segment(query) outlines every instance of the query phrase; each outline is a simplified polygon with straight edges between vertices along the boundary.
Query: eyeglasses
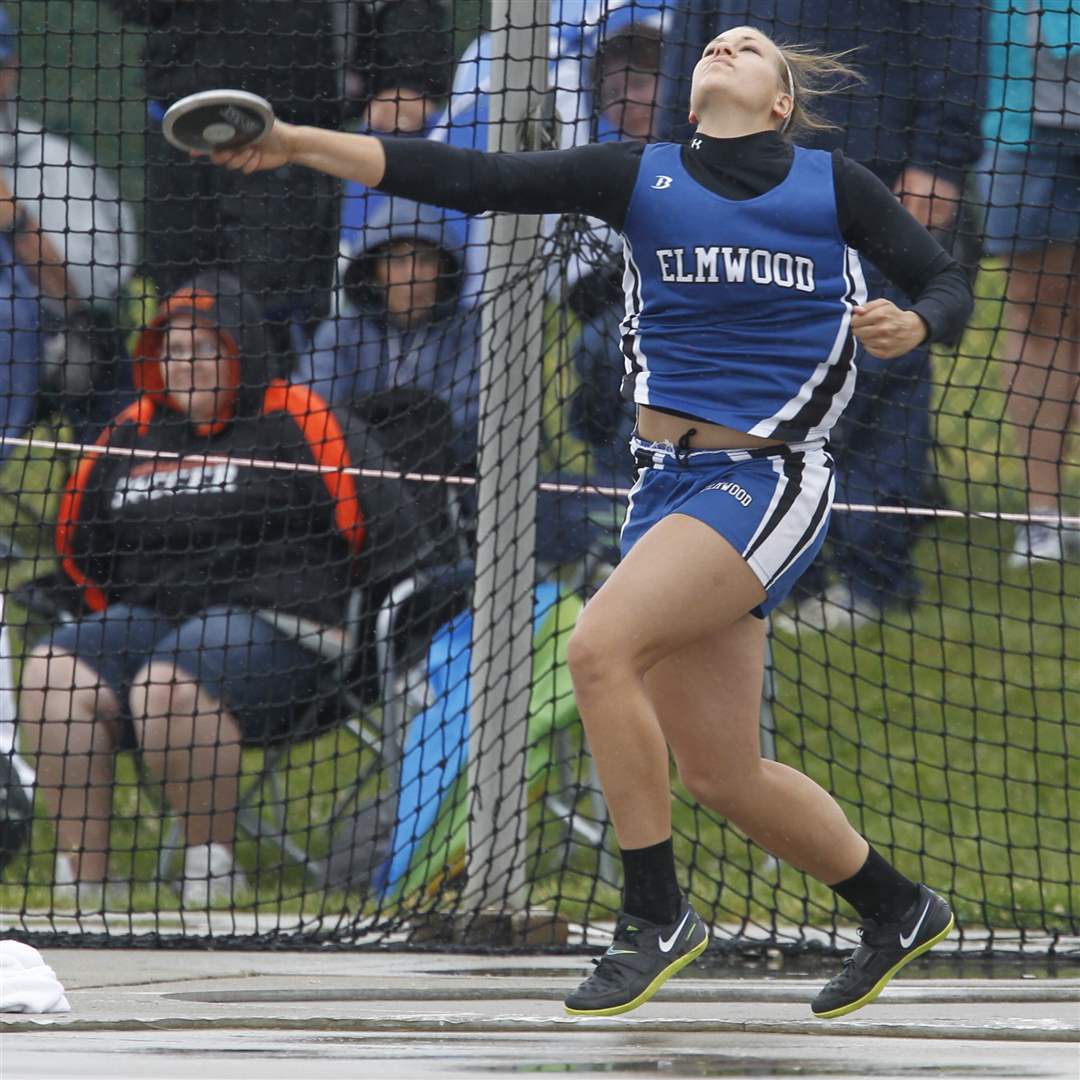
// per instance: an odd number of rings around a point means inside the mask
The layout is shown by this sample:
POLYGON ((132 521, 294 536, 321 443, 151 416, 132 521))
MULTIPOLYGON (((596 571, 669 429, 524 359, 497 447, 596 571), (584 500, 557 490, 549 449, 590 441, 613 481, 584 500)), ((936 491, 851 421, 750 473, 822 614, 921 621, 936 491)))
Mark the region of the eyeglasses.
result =
POLYGON ((163 355, 163 359, 181 362, 190 362, 198 360, 215 360, 221 357, 221 350, 217 343, 200 343, 193 349, 167 349, 163 355))

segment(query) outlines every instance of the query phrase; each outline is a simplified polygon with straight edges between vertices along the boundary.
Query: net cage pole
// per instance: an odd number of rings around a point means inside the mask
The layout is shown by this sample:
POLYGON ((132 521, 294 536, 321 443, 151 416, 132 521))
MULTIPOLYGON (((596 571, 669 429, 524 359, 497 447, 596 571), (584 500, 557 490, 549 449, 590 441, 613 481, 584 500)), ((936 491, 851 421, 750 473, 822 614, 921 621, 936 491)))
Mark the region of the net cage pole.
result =
MULTIPOLYGON (((531 687, 535 528, 541 397, 543 274, 534 271, 541 222, 539 216, 499 214, 491 220, 483 315, 478 503, 478 542, 471 663, 472 709, 469 752, 470 822, 468 909, 509 912, 522 907, 525 878, 526 793, 524 772, 531 687)), ((524 149, 526 120, 542 100, 547 86, 548 0, 525 5, 513 0, 493 0, 491 7, 492 47, 490 152, 524 149)))

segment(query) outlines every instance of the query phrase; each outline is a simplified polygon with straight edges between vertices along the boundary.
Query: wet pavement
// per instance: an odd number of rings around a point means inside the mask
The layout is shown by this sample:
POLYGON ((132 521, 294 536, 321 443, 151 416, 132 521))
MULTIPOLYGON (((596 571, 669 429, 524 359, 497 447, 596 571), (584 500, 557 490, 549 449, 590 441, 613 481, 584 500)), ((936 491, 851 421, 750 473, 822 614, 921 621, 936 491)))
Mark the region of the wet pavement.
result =
POLYGON ((824 959, 817 979, 811 970, 796 977, 733 976, 734 969, 707 969, 673 980, 655 1000, 628 1016, 589 1021, 563 1015, 560 999, 588 966, 582 957, 504 957, 367 950, 326 952, 217 952, 47 949, 44 954, 66 987, 73 1012, 58 1017, 3 1017, 0 1023, 0 1075, 7 1078, 82 1077, 314 1078, 351 1077, 398 1080, 459 1077, 492 1080, 549 1075, 576 1077, 789 1077, 1080 1078, 1080 966, 1060 964, 1014 977, 928 978, 922 973, 896 980, 873 1006, 840 1020, 818 1021, 806 1003, 837 961, 824 959))

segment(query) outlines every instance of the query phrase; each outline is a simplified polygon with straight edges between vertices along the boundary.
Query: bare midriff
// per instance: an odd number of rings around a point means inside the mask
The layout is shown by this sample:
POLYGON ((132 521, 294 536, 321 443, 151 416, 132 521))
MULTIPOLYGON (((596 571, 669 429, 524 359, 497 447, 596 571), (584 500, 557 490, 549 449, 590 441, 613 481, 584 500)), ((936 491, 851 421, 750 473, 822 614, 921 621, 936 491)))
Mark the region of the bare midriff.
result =
POLYGON ((694 431, 685 444, 694 449, 741 449, 783 445, 783 440, 760 438, 729 427, 658 411, 640 404, 637 411, 637 434, 643 439, 654 442, 670 442, 677 446, 690 430, 694 431))

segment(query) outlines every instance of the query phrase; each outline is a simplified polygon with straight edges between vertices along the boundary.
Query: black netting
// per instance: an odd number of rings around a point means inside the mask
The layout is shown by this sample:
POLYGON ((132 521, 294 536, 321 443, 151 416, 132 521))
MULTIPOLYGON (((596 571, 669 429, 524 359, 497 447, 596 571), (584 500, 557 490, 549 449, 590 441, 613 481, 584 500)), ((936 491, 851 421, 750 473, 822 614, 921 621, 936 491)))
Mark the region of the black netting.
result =
MULTIPOLYGON (((743 787, 790 765, 833 793, 853 826, 901 871, 951 898, 965 950, 1075 950, 1080 872, 1080 523, 1073 421, 1080 369, 1080 12, 1073 3, 658 0, 269 0, 0 4, 0 394, 4 437, 0 505, 4 645, 0 659, 0 904, 6 927, 44 942, 236 945, 340 943, 573 947, 596 942, 620 905, 620 854, 577 709, 595 709, 628 757, 607 756, 609 785, 627 787, 650 707, 674 733, 671 816, 681 882, 725 949, 832 949, 849 941, 854 915, 829 888, 746 839, 768 817, 769 787, 743 787), (754 660, 731 666, 749 639, 707 622, 744 584, 702 577, 677 614, 662 574, 606 630, 579 637, 577 706, 567 658, 572 629, 617 564, 628 491, 635 509, 621 541, 639 541, 660 472, 689 483, 703 447, 759 447, 717 465, 709 503, 668 503, 685 520, 760 515, 723 533, 783 602, 768 611, 763 694, 754 660), (219 87, 261 94, 287 124, 385 136, 386 192, 318 170, 310 157, 246 175, 176 149, 161 135, 165 110, 183 96, 219 87), (694 66, 715 36, 740 26, 774 66, 775 89, 750 76, 727 89, 728 113, 691 94, 694 66), (919 314, 898 357, 855 356, 850 320, 864 291, 919 314), (703 627, 717 639, 715 697, 642 644, 657 626, 703 627), (794 87, 799 110, 785 136, 844 158, 722 141, 780 126, 794 87), (482 159, 426 153, 432 145, 553 154, 494 175, 482 159), (910 249, 890 207, 899 201, 942 245, 910 249), (807 48, 835 54, 843 66, 817 84, 807 48), (557 151, 590 143, 604 156, 556 167, 557 151), (635 405, 652 411, 633 456, 635 405), (483 213, 496 187, 509 213, 483 213), (836 503, 819 552, 828 487, 836 503)), ((664 552, 672 565, 705 566, 693 545, 664 552)))

